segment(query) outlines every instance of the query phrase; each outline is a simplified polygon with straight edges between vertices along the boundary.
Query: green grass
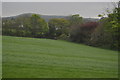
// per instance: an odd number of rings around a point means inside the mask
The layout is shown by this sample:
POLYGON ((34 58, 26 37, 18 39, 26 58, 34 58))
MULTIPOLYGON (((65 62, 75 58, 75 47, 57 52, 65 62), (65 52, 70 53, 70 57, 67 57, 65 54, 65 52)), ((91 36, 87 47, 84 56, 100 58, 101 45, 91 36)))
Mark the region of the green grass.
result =
POLYGON ((118 76, 118 53, 115 51, 108 50, 102 49, 97 48, 69 42, 57 40, 43 39, 27 38, 17 37, 3 36, 3 78, 117 78, 118 76))
POLYGON ((0 34, 0 80, 2 77, 2 36, 0 34))

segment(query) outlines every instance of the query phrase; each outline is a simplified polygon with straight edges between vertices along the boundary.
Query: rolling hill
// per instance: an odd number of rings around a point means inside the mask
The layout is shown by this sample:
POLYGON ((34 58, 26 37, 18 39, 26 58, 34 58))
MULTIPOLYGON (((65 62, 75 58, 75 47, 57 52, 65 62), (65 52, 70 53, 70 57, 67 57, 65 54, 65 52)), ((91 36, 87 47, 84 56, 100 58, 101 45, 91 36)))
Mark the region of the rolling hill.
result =
MULTIPOLYGON (((47 23, 50 19, 55 18, 62 18, 69 19, 69 16, 65 16, 57 15, 43 15, 37 14, 41 16, 41 18, 45 19, 45 20, 47 23)), ((34 13, 25 13, 23 14, 22 14, 14 16, 6 17, 2 17, 2 20, 6 20, 15 19, 21 17, 29 17, 33 14, 36 14, 34 13)), ((94 18, 83 18, 84 22, 94 21, 92 22, 96 21, 95 22, 99 20, 100 19, 94 18)))
POLYGON ((3 36, 3 41, 2 45, 3 49, 2 48, 3 54, 3 78, 117 78, 118 76, 118 55, 117 51, 113 51, 109 50, 101 49, 93 47, 87 46, 81 44, 77 44, 69 42, 59 40, 43 39, 29 38, 19 37, 3 36))

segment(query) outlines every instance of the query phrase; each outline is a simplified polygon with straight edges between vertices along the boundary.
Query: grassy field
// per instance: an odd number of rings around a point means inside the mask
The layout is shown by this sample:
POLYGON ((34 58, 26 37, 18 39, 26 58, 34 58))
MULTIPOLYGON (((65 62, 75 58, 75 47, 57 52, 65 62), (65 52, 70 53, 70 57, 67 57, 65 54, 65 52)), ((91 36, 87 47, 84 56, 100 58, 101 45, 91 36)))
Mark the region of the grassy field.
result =
POLYGON ((102 49, 97 48, 69 42, 57 40, 43 39, 27 38, 17 37, 3 36, 3 78, 116 78, 118 73, 118 53, 115 51, 108 50, 102 49))
POLYGON ((0 80, 2 77, 2 36, 0 34, 0 80))

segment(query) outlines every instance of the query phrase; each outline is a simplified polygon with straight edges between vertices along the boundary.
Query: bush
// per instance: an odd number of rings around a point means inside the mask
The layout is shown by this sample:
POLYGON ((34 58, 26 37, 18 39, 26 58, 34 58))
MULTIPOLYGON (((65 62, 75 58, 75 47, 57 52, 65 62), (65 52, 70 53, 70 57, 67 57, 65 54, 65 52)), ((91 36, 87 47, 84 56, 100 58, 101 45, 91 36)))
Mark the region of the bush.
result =
POLYGON ((57 38, 57 39, 64 40, 68 40, 69 38, 67 35, 63 34, 62 34, 58 37, 57 38))

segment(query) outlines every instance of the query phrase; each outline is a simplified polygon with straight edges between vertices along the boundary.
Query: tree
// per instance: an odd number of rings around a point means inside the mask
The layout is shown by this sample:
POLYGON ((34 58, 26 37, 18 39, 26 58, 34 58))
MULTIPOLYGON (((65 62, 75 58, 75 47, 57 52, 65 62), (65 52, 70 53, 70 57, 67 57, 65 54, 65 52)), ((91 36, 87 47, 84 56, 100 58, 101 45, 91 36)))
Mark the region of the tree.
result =
POLYGON ((80 25, 83 21, 82 17, 78 14, 77 14, 70 16, 69 19, 71 25, 80 25))
POLYGON ((98 46, 104 48, 112 49, 116 50, 120 50, 120 42, 119 44, 120 38, 120 6, 119 8, 120 4, 120 1, 118 4, 118 7, 115 8, 112 13, 109 13, 107 18, 103 18, 98 22, 100 22, 100 26, 96 28, 95 32, 92 34, 91 42, 94 46, 98 46))
POLYGON ((118 50, 120 50, 120 42, 119 44, 120 38, 120 2, 119 0, 118 7, 115 8, 113 12, 114 13, 112 13, 108 15, 109 19, 109 22, 111 26, 110 31, 114 34, 112 35, 113 37, 113 41, 114 39, 113 46, 118 50))
POLYGON ((53 38, 54 38, 58 37, 63 34, 68 35, 69 32, 68 31, 69 27, 68 29, 70 23, 69 22, 68 20, 61 18, 53 18, 55 19, 50 19, 48 23, 49 25, 49 32, 50 36, 48 37, 53 38))
POLYGON ((86 23, 75 26, 73 26, 71 27, 70 38, 73 42, 84 43, 84 44, 88 44, 91 37, 91 33, 93 33, 94 29, 97 27, 98 23, 96 22, 86 22, 86 23))
POLYGON ((110 46, 111 47, 113 42, 112 37, 112 33, 107 30, 109 30, 107 26, 111 26, 108 22, 108 18, 103 18, 105 19, 101 19, 99 22, 98 28, 97 26, 95 30, 91 35, 91 37, 90 42, 92 46, 95 46, 105 48, 109 48, 110 50, 110 46))
POLYGON ((44 19, 42 19, 39 15, 35 14, 33 14, 30 18, 30 22, 29 27, 31 28, 31 32, 33 37, 44 37, 44 35, 48 32, 49 28, 47 23, 46 23, 44 19))
POLYGON ((49 30, 48 24, 46 23, 44 19, 42 19, 39 15, 35 14, 34 14, 30 17, 21 17, 13 18, 5 20, 3 20, 3 30, 2 31, 4 35, 6 35, 19 36, 24 37, 45 37, 45 35, 49 30))

